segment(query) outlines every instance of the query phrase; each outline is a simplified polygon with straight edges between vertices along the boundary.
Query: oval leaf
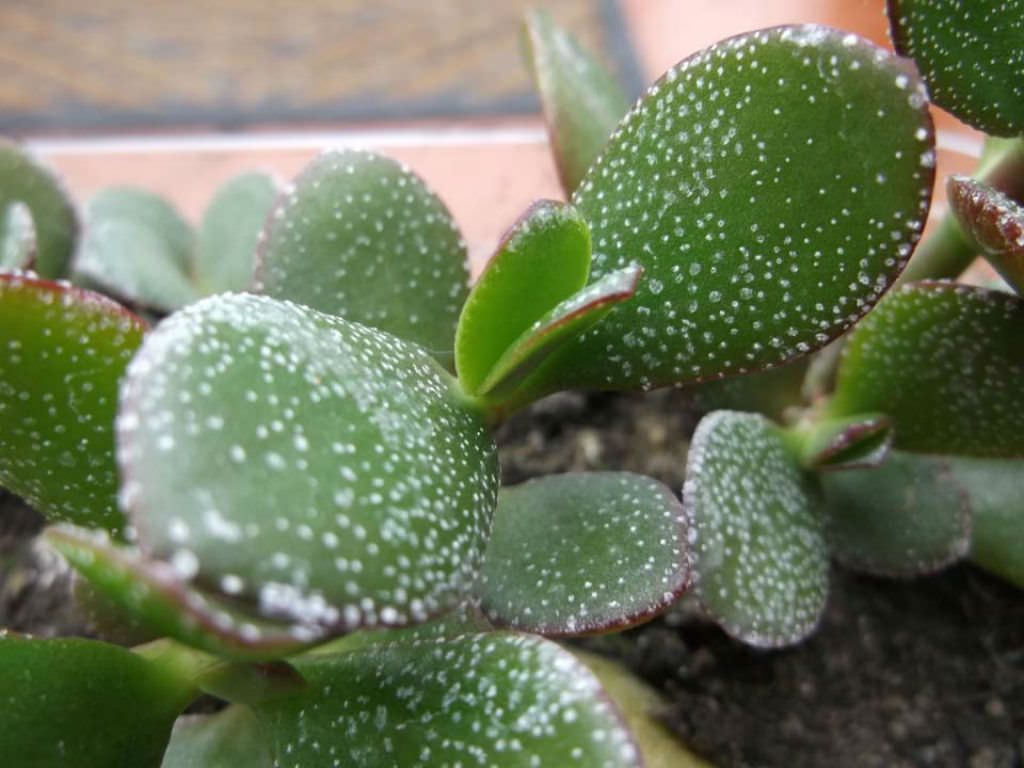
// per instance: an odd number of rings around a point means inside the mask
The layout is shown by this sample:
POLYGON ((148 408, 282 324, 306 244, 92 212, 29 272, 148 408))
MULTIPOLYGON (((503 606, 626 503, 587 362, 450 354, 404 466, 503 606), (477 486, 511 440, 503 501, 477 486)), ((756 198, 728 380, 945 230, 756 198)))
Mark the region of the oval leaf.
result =
POLYGON ((967 177, 953 176, 948 180, 947 189, 951 208, 960 226, 1001 275, 1019 294, 1024 293, 1024 208, 996 189, 967 177))
POLYGON ((34 269, 44 278, 54 279, 67 276, 78 231, 78 221, 73 205, 62 184, 54 175, 13 143, 0 139, 0 211, 6 210, 12 203, 21 202, 29 208, 36 230, 38 253, 34 269))
POLYGON ((263 616, 344 631, 360 626, 399 625, 421 621, 451 606, 473 583, 488 534, 497 488, 496 450, 478 410, 459 393, 457 385, 423 349, 383 332, 287 302, 257 296, 224 294, 201 301, 172 316, 148 337, 125 377, 118 423, 118 455, 124 478, 122 503, 136 525, 144 551, 173 563, 184 574, 255 607, 263 616))
POLYGON ((37 253, 37 241, 35 228, 30 209, 23 202, 14 202, 7 207, 0 222, 0 271, 29 269, 33 266, 37 253))
POLYGON ((694 541, 694 589, 705 609, 729 634, 753 646, 774 647, 796 643, 814 630, 824 606, 827 592, 828 562, 822 522, 815 510, 812 492, 797 460, 787 446, 781 430, 759 414, 716 411, 703 418, 692 438, 682 499, 694 541))
POLYGON ((476 394, 502 354, 539 319, 586 284, 591 259, 589 230, 585 222, 576 210, 567 204, 543 200, 534 204, 509 231, 474 286, 462 310, 456 334, 456 364, 460 381, 468 392, 476 394))
POLYGON ((594 676, 565 650, 540 638, 503 632, 447 638, 376 643, 348 653, 308 656, 294 663, 310 684, 305 694, 255 705, 255 709, 273 743, 275 764, 313 766, 336 762, 368 768, 432 768, 436 766, 482 765, 518 768, 579 765, 589 768, 638 768, 642 763, 631 736, 594 676))
POLYGON ((968 552, 971 519, 967 496, 951 472, 947 461, 940 457, 922 456, 894 450, 880 467, 827 473, 821 476, 830 546, 835 557, 846 566, 870 573, 893 576, 910 576, 934 572, 962 558, 968 552))
POLYGON ((260 723, 248 707, 234 705, 214 714, 182 717, 176 722, 160 768, 273 768, 270 746, 266 736, 260 729, 260 723))
POLYGON ((615 78, 569 34, 557 27, 546 11, 534 10, 527 15, 523 35, 527 61, 540 98, 560 179, 564 190, 571 195, 605 146, 611 133, 629 108, 629 102, 615 78))
POLYGON ((623 628, 651 618, 666 608, 689 586, 689 550, 682 507, 668 488, 653 479, 624 472, 560 474, 501 489, 492 533, 477 589, 483 611, 495 623, 550 636, 584 634, 623 628))
POLYGON ((1002 136, 1019 135, 1024 131, 1024 82, 1021 77, 1024 64, 1024 2, 1014 0, 886 0, 892 38, 896 51, 915 60, 920 68, 935 102, 969 124, 986 132, 1002 136))
POLYGON ((107 298, 60 283, 9 274, 0 276, 0 405, 0 484, 21 496, 49 518, 119 531, 124 521, 115 501, 117 484, 113 432, 119 380, 146 329, 144 322, 107 298))
POLYGON ((459 313, 468 293, 467 249, 451 216, 441 200, 407 167, 387 158, 357 149, 327 152, 307 167, 278 205, 269 222, 259 254, 255 289, 268 295, 301 303, 321 311, 372 326, 427 347, 446 365, 452 364, 454 332, 459 313))
POLYGON ((928 209, 934 170, 933 135, 923 87, 909 64, 854 36, 815 26, 775 28, 730 39, 686 60, 668 72, 624 120, 572 199, 591 225, 594 254, 592 281, 636 259, 645 268, 645 278, 634 300, 583 336, 558 360, 561 385, 607 388, 648 387, 715 378, 779 365, 825 345, 869 310, 901 270, 919 236, 928 209))
POLYGON ((849 337, 839 369, 835 396, 828 409, 833 417, 884 411, 894 424, 894 447, 914 452, 999 457, 1024 457, 1024 411, 1019 407, 1020 382, 1024 380, 1024 300, 1001 292, 949 283, 925 282, 907 286, 888 296, 849 337))
POLYGON ((74 766, 78 768, 157 768, 177 715, 188 703, 192 693, 190 686, 175 679, 167 670, 121 647, 85 639, 30 639, 0 634, 0 702, 3 708, 3 723, 0 729, 0 753, 11 766, 74 766))
POLYGON ((278 194, 278 188, 273 178, 265 174, 252 172, 240 175, 230 180, 218 190, 204 215, 199 233, 196 261, 196 279, 203 294, 246 290, 252 279, 260 236, 278 194))

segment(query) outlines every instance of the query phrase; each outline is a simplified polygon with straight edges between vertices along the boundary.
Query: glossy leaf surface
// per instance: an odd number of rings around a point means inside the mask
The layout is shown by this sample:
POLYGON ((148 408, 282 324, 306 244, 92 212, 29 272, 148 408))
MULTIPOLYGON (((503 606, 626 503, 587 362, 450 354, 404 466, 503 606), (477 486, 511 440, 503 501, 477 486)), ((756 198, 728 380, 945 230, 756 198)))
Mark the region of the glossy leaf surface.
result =
POLYGON ((813 491, 779 428, 760 415, 719 410, 706 416, 700 423, 691 441, 683 499, 695 547, 695 591, 705 609, 734 637, 752 645, 772 647, 796 643, 813 630, 824 607, 827 592, 828 562, 822 522, 816 511, 813 491))
POLYGON ((668 606, 685 590, 690 578, 689 550, 682 507, 668 488, 653 479, 624 472, 558 474, 502 489, 477 591, 483 611, 495 623, 549 636, 583 634, 622 628, 654 616, 668 606))
POLYGON ((78 230, 77 216, 71 201, 59 180, 48 170, 13 143, 0 139, 0 211, 6 211, 11 204, 20 201, 29 208, 36 231, 38 254, 34 268, 44 278, 56 279, 67 276, 78 230))
POLYGON ((589 230, 579 213, 567 204, 543 200, 534 204, 509 231, 474 286, 461 312, 456 335, 456 364, 460 381, 469 393, 477 393, 499 359, 538 320, 586 284, 591 260, 589 230))
POLYGON ((113 440, 118 383, 147 326, 138 318, 105 297, 58 283, 18 275, 0 275, 0 482, 48 517, 118 531, 123 521, 116 503, 117 482, 113 440))
POLYGON ((157 768, 175 718, 192 696, 188 685, 175 680, 168 671, 124 648, 85 639, 30 639, 0 634, 0 703, 4 712, 0 733, 0 753, 10 766, 73 766, 77 768, 157 768))
POLYGON ((933 135, 924 90, 910 64, 858 38, 814 25, 776 28, 729 39, 685 60, 667 73, 628 114, 572 199, 591 226, 594 255, 592 281, 635 260, 645 268, 645 278, 632 302, 587 333, 560 358, 561 385, 607 388, 644 387, 708 379, 776 366, 825 345, 869 310, 898 274, 918 238, 927 213, 934 170, 933 135))
POLYGON ((234 705, 214 714, 181 717, 174 727, 160 768, 272 768, 273 764, 269 744, 254 714, 246 706, 234 705))
POLYGON ((1024 457, 1024 413, 1019 404, 1020 382, 1024 380, 1024 300, 1004 293, 949 283, 929 282, 909 285, 888 296, 850 335, 839 370, 835 396, 829 408, 832 415, 841 416, 882 411, 891 418, 894 429, 894 447, 915 452, 1000 457, 1024 457))
POLYGON ((801 441, 802 460, 805 466, 821 470, 831 470, 878 466, 885 459, 892 441, 892 430, 890 420, 882 414, 864 414, 859 416, 837 419, 823 419, 813 424, 801 441))
POLYGON ((1006 136, 1024 133, 1024 47, 1024 3, 1015 0, 886 0, 893 42, 899 53, 916 59, 935 102, 969 124, 986 132, 1006 136))
POLYGON ((944 458, 893 451, 878 468, 845 470, 821 475, 830 545, 834 556, 846 566, 871 573, 894 576, 911 576, 936 571, 963 557, 969 548, 971 515, 967 497, 944 458))
POLYGON ((610 135, 629 108, 629 102, 615 78, 570 35, 556 26, 545 11, 536 10, 528 14, 524 29, 524 38, 527 61, 540 97, 552 147, 563 189, 571 195, 607 143, 610 135))
POLYGON ((489 530, 497 488, 495 446, 479 412, 459 392, 456 384, 421 347, 377 330, 291 303, 258 296, 222 294, 189 306, 162 323, 147 339, 126 375, 118 421, 118 456, 124 479, 122 502, 137 527, 143 549, 174 564, 181 575, 254 606, 263 616, 346 631, 356 627, 416 623, 452 606, 474 581, 489 530))
POLYGON ((499 765, 503 768, 580 765, 590 768, 638 768, 641 764, 636 746, 598 682, 580 662, 553 643, 525 635, 492 633, 448 638, 375 643, 348 653, 309 656, 294 663, 310 684, 306 693, 289 699, 277 699, 255 707, 273 743, 275 765, 292 767, 343 764, 371 768, 434 768, 438 766, 499 765))
POLYGON ((11 270, 27 270, 33 265, 37 252, 37 241, 34 222, 28 206, 19 201, 7 206, 0 219, 0 271, 11 270))
POLYGON ((1019 294, 1024 293, 1024 209, 1017 203, 997 190, 967 177, 951 176, 947 185, 950 206, 961 228, 968 235, 1001 275, 1019 294))
POLYGON ((323 312, 375 327, 426 347, 447 365, 452 362, 454 333, 459 313, 468 293, 467 249, 451 216, 440 199, 407 167, 387 158, 357 149, 327 152, 307 167, 274 210, 259 254, 255 289, 273 297, 295 301, 323 312))

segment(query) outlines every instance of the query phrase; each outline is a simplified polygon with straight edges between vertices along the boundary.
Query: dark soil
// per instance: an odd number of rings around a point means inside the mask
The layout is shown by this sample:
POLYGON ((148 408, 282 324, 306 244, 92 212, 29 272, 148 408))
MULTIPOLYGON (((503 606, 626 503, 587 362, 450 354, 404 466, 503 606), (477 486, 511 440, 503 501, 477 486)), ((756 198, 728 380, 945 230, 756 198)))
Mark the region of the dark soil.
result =
MULTIPOLYGON (((872 578, 833 568, 830 602, 820 628, 812 638, 794 649, 770 652, 752 650, 732 640, 685 603, 671 615, 626 633, 584 641, 588 648, 618 657, 666 696, 665 722, 697 752, 720 766, 912 767, 1019 768, 1024 760, 1024 595, 967 564, 935 576, 902 582, 872 578)), ((657 477, 679 491, 684 473, 686 440, 696 421, 682 393, 665 391, 644 396, 562 395, 544 402, 506 424, 501 433, 503 471, 508 484, 536 475, 572 470, 629 469, 657 477)))

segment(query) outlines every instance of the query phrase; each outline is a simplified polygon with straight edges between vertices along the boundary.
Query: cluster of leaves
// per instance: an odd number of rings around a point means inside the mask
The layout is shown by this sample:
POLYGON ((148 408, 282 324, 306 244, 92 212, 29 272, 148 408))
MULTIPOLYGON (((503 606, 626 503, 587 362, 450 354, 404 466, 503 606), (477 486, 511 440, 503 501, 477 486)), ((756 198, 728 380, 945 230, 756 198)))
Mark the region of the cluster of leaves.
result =
MULTIPOLYGON (((925 89, 912 63, 848 34, 813 26, 787 26, 734 37, 679 63, 631 109, 609 75, 542 14, 527 24, 528 46, 569 202, 539 201, 513 225, 471 288, 462 237, 444 205, 408 168, 371 152, 333 151, 318 158, 279 198, 265 177, 243 176, 217 196, 197 238, 164 202, 132 190, 108 190, 93 200, 76 245, 75 215, 54 179, 11 145, 3 147, 3 264, 0 279, 0 480, 55 522, 43 536, 77 569, 96 600, 159 639, 130 651, 92 641, 0 637, 0 690, 11 691, 0 753, 29 755, 29 763, 92 765, 455 765, 459 764, 633 766, 666 758, 646 725, 626 727, 620 709, 630 706, 612 672, 545 639, 626 628, 668 608, 689 586, 726 630, 749 643, 793 643, 812 629, 826 597, 828 553, 856 567, 906 574, 940 566, 966 553, 1019 583, 1019 524, 1008 510, 1022 449, 1013 385, 1024 364, 1024 316, 1017 296, 945 283, 915 283, 888 294, 923 232, 934 178, 934 147, 925 89), (565 388, 630 389, 701 383, 706 401, 742 398, 793 381, 791 366, 845 333, 878 303, 843 343, 835 386, 780 422, 752 412, 714 410, 693 435, 682 501, 654 480, 622 472, 552 476, 501 489, 492 425, 544 395, 565 388), (173 724, 200 692, 230 702, 219 714, 173 724), (173 313, 156 326, 93 289, 101 289, 150 316, 173 313), (114 723, 125 740, 95 738, 114 723), (728 391, 713 382, 743 374, 728 391)), ((979 246, 1019 278, 1020 209, 963 181, 957 209, 979 246)))

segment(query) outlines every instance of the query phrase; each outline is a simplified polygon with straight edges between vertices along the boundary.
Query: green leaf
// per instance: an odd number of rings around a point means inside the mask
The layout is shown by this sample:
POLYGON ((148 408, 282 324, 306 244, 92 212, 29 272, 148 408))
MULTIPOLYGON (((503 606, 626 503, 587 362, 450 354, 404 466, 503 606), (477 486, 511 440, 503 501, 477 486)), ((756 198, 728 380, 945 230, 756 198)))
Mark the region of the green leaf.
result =
POLYGON ((118 531, 124 521, 116 505, 117 484, 113 434, 118 382, 146 329, 144 322, 107 298, 60 283, 9 274, 0 277, 0 485, 12 490, 49 518, 118 531))
POLYGON ((749 644, 764 647, 775 647, 796 643, 814 630, 824 606, 827 592, 828 562, 822 521, 816 512, 814 492, 780 429, 761 415, 718 410, 703 418, 692 437, 682 498, 695 544, 695 591, 705 609, 729 634, 749 644))
POLYGON ((261 731, 259 722, 248 707, 234 705, 214 714, 181 717, 176 722, 160 768, 274 768, 270 748, 265 734, 261 731))
POLYGON ((36 230, 38 253, 34 268, 42 277, 56 279, 67 275, 78 231, 78 221, 72 202, 58 179, 15 144, 0 139, 0 211, 5 211, 14 202, 22 202, 29 208, 36 230))
POLYGON ((1024 588, 1024 464, 1019 460, 952 457, 948 463, 955 481, 960 484, 969 499, 972 516, 972 535, 970 557, 978 565, 1004 578, 1019 587, 1024 588))
POLYGON ((799 426, 790 431, 800 442, 801 460, 805 467, 821 470, 831 470, 876 467, 885 460, 892 442, 892 428, 890 420, 884 414, 863 414, 857 416, 834 419, 820 419, 805 427, 799 426))
POLYGON ((27 270, 33 266, 37 253, 37 238, 31 212, 27 205, 19 201, 8 205, 0 222, 0 271, 11 270, 27 270))
POLYGON ((701 411, 724 410, 751 411, 761 413, 777 421, 783 421, 786 411, 795 406, 803 405, 801 389, 812 358, 806 357, 784 365, 744 375, 708 381, 694 385, 691 390, 695 407, 701 411))
POLYGON ((512 226, 474 286, 461 312, 455 338, 456 364, 460 381, 468 392, 475 394, 503 354, 539 319, 586 284, 590 266, 590 236, 586 223, 571 205, 542 199, 537 202, 512 226))
POLYGON ((195 234, 172 206, 160 197, 142 190, 128 187, 111 187, 101 191, 91 200, 87 211, 84 235, 74 266, 74 279, 80 284, 101 290, 127 302, 166 313, 192 302, 199 297, 198 289, 191 283, 195 234))
POLYGON ((540 97, 554 155, 563 189, 571 195, 606 144, 610 135, 629 108, 629 102, 615 78, 569 34, 556 26, 547 12, 535 10, 526 15, 523 38, 527 62, 540 97))
POLYGON ((935 103, 981 131, 1003 136, 1024 134, 1024 83, 1020 77, 1024 66, 1024 3, 1016 0, 887 0, 891 37, 898 52, 915 60, 921 69, 935 103))
POLYGON ((584 634, 624 628, 656 616, 684 592, 690 581, 689 549, 682 507, 668 488, 653 479, 624 472, 558 474, 502 489, 477 591, 485 614, 497 624, 550 636, 584 634))
POLYGON ((11 766, 73 766, 77 768, 155 768, 159 763, 176 716, 188 703, 193 693, 190 684, 174 678, 167 669, 121 647, 84 639, 27 639, 0 633, 0 704, 3 710, 3 725, 0 729, 0 753, 11 766))
POLYGON ((1024 457, 1024 413, 1019 406, 1020 381, 1024 381, 1024 300, 1001 292, 942 282, 922 282, 907 286, 891 294, 850 334, 839 370, 835 395, 827 411, 832 417, 884 411, 891 418, 894 428, 894 447, 912 452, 1000 457, 1024 457))
POLYGON ((893 576, 911 576, 934 572, 962 558, 969 550, 971 517, 967 497, 953 475, 947 459, 893 451, 880 467, 825 473, 821 476, 830 546, 835 557, 846 566, 871 573, 893 576))
POLYGON ((92 532, 67 526, 49 527, 44 534, 45 540, 71 564, 95 591, 110 601, 117 610, 159 635, 170 637, 184 644, 226 657, 241 659, 273 659, 293 654, 323 639, 324 632, 316 627, 300 624, 285 625, 264 620, 246 613, 238 606, 186 583, 173 565, 144 557, 136 550, 116 546, 107 539, 92 532))
POLYGON ((468 269, 466 247, 452 218, 440 199, 407 167, 387 158, 358 149, 327 152, 308 166, 271 215, 259 256, 255 289, 270 296, 295 301, 321 311, 372 326, 427 347, 444 365, 451 365, 455 325, 468 292, 468 269))
POLYGON ((1002 276, 1019 294, 1024 293, 1024 208, 1014 201, 994 188, 965 176, 951 176, 946 184, 951 208, 961 228, 1002 276))
POLYGON ((278 194, 278 188, 273 178, 263 173, 251 172, 233 178, 219 189, 206 211, 200 228, 196 256, 196 279, 204 295, 220 292, 245 290, 252 280, 259 238, 278 194))
POLYGON ((636 260, 646 269, 636 297, 575 342, 559 359, 559 381, 563 387, 622 388, 655 386, 705 380, 779 365, 825 345, 866 313, 898 274, 918 238, 928 209, 934 170, 933 134, 924 91, 910 64, 857 37, 816 26, 779 27, 732 38, 686 60, 668 72, 626 118, 572 199, 591 226, 594 254, 591 281, 636 260))
POLYGON ((165 321, 147 338, 126 375, 118 420, 118 455, 124 479, 122 501, 138 531, 143 550, 172 563, 182 575, 239 600, 262 615, 341 632, 364 626, 398 626, 421 621, 449 608, 472 586, 483 553, 497 493, 497 450, 479 411, 424 349, 377 330, 294 304, 259 296, 222 294, 191 305, 165 321))
POLYGON ((502 632, 449 638, 376 643, 348 653, 310 656, 294 662, 310 684, 305 694, 256 705, 256 712, 272 741, 275 766, 357 765, 361 768, 432 768, 436 766, 483 765, 516 768, 577 765, 592 768, 640 767, 641 761, 631 736, 594 676, 565 650, 541 638, 502 632))
POLYGON ((616 306, 634 296, 643 271, 639 265, 634 264, 609 274, 561 302, 527 329, 497 361, 479 389, 481 400, 490 405, 500 405, 505 411, 558 390, 557 386, 548 380, 545 367, 549 360, 557 366, 556 356, 567 344, 589 328, 603 320, 616 306))

